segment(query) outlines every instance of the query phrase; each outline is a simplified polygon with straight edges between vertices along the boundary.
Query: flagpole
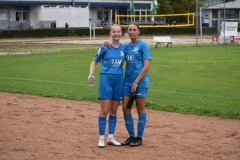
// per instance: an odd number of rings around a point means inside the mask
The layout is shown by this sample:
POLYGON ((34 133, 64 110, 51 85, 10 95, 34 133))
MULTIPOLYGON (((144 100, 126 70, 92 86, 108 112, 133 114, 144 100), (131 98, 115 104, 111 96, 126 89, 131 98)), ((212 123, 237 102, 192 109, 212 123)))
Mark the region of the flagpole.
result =
POLYGON ((154 16, 156 11, 155 0, 152 0, 152 8, 151 12, 152 18, 152 22, 154 22, 155 21, 154 16))
MULTIPOLYGON (((135 11, 134 4, 133 0, 131 0, 130 9, 130 15, 134 15, 135 15, 135 11)), ((131 23, 132 21, 133 16, 131 16, 131 23)))
POLYGON ((224 1, 224 39, 223 44, 225 44, 225 30, 226 32, 225 23, 225 0, 224 1))

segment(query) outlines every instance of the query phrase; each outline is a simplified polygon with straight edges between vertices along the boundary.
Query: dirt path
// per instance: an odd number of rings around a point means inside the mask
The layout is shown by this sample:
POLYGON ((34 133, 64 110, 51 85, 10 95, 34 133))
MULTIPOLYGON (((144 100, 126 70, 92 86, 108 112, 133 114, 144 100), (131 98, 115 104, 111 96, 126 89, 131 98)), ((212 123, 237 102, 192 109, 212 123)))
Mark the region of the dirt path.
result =
MULTIPOLYGON (((55 160, 104 159, 113 159, 120 160, 124 159, 133 160, 190 160, 236 160, 240 159, 240 120, 233 120, 210 117, 189 115, 159 111, 147 110, 147 124, 143 139, 143 145, 138 147, 121 146, 117 147, 108 145, 104 148, 97 148, 98 138, 97 120, 99 109, 99 104, 90 102, 74 101, 41 97, 21 94, 0 93, 0 160, 30 160, 34 159, 39 160, 55 160)), ((118 119, 115 137, 117 140, 122 141, 128 136, 126 131, 120 105, 118 113, 118 119)), ((133 112, 136 128, 137 115, 134 107, 133 112)))
MULTIPOLYGON (((110 39, 108 38, 100 38, 96 37, 94 40, 93 36, 90 41, 90 37, 84 38, 79 37, 79 38, 74 37, 70 38, 66 38, 64 37, 62 38, 31 38, 13 39, 0 39, 0 43, 14 43, 18 42, 25 43, 51 43, 70 44, 97 44, 99 45, 103 43, 104 41, 110 39)), ((171 36, 171 40, 175 41, 174 44, 194 43, 196 43, 196 36, 171 36)), ((211 36, 204 36, 202 37, 198 36, 197 40, 200 45, 201 42, 206 43, 211 43, 212 41, 211 36)), ((152 36, 141 36, 143 37, 139 37, 150 45, 154 45, 155 43, 153 40, 152 36)), ((123 43, 128 42, 130 41, 129 37, 125 37, 123 36, 120 41, 123 43)))

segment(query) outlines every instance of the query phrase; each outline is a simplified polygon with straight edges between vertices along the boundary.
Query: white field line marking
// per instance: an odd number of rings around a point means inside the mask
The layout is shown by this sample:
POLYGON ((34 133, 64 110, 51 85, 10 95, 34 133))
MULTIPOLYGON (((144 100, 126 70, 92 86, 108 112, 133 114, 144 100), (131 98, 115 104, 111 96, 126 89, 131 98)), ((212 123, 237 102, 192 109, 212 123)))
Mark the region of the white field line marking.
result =
POLYGON ((53 81, 42 80, 34 79, 29 79, 21 78, 7 77, 0 77, 2 79, 17 80, 27 81, 36 82, 50 83, 57 84, 62 84, 71 85, 86 86, 84 85, 88 86, 88 83, 84 84, 74 83, 65 82, 53 81))

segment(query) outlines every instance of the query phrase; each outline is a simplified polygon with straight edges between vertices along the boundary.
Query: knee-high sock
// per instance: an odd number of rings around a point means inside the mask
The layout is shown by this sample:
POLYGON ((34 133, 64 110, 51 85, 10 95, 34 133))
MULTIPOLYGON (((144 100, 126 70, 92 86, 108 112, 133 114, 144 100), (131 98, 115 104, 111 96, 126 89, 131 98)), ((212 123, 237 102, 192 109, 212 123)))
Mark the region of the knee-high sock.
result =
POLYGON ((99 131, 99 135, 105 135, 106 123, 106 117, 103 117, 99 116, 98 119, 98 125, 99 131))
POLYGON ((125 125, 130 137, 135 137, 134 128, 134 123, 133 119, 132 114, 127 115, 125 116, 124 114, 125 125))
POLYGON ((108 133, 110 134, 114 134, 116 126, 116 122, 117 118, 118 117, 109 115, 108 126, 108 133))
POLYGON ((146 124, 146 117, 147 117, 146 113, 142 113, 144 114, 139 114, 138 117, 138 127, 137 131, 138 129, 138 133, 137 137, 142 138, 142 134, 143 135, 146 124))

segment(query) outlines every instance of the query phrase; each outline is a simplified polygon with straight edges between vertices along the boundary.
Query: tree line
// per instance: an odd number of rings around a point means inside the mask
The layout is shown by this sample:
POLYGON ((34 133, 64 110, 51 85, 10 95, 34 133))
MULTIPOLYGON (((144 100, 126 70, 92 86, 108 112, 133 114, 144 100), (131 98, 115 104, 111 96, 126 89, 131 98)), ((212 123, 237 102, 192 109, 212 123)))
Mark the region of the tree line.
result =
MULTIPOLYGON (((196 0, 157 0, 158 4, 157 8, 156 9, 157 14, 171 14, 188 13, 194 13, 196 10, 196 0)), ((203 2, 207 2, 209 0, 198 0, 199 4, 198 5, 199 7, 203 6, 203 2)), ((225 3, 230 2, 235 0, 225 0, 225 3)))

